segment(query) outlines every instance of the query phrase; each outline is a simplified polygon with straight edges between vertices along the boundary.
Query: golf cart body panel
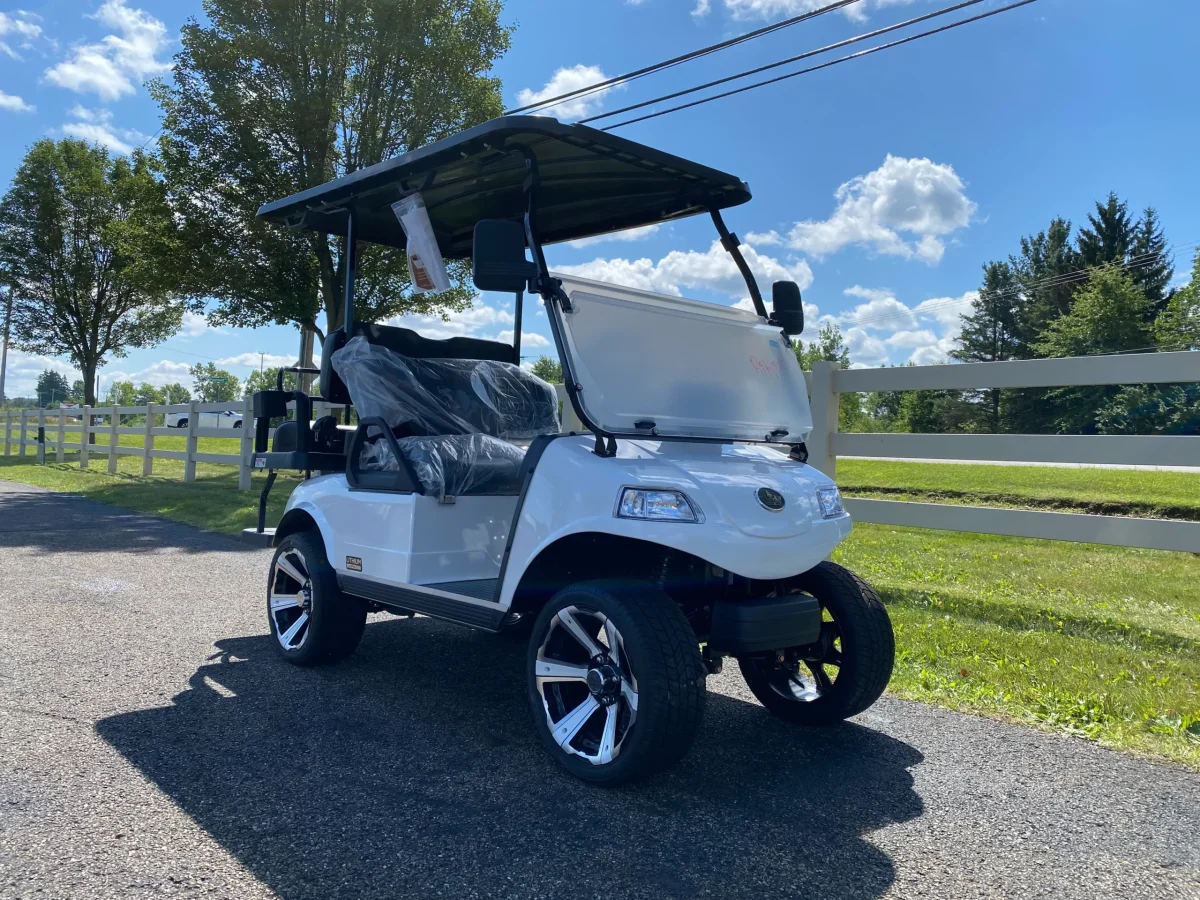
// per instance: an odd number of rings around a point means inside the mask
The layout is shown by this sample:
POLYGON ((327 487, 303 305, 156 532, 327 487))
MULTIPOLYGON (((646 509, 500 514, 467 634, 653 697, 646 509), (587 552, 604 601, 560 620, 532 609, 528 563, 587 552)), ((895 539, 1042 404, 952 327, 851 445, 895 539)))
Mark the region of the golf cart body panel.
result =
POLYGON ((446 258, 470 258, 474 226, 481 218, 520 221, 526 212, 527 158, 533 158, 543 187, 536 210, 539 240, 548 244, 673 220, 745 203, 751 198, 748 186, 734 176, 603 131, 539 116, 513 116, 493 120, 320 186, 262 206, 257 215, 284 226, 344 236, 352 213, 357 239, 404 249, 406 237, 390 205, 419 190, 423 198, 441 251, 446 258))
POLYGON ((550 306, 561 331, 566 356, 586 418, 606 433, 753 441, 804 441, 813 426, 804 376, 788 339, 752 311, 570 277, 560 278, 569 303, 550 306))

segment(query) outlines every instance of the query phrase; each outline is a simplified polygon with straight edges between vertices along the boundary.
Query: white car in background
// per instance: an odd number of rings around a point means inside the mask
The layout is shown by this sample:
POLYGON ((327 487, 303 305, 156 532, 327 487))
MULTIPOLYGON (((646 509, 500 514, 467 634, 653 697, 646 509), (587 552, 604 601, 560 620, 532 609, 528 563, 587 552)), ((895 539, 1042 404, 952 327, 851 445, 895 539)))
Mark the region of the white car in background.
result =
MULTIPOLYGON (((240 429, 243 425, 243 418, 242 413, 228 410, 219 412, 202 412, 198 414, 198 427, 205 428, 221 428, 240 429)), ((189 424, 189 415, 186 411, 176 413, 168 413, 165 417, 165 427, 180 428, 187 428, 189 424)))

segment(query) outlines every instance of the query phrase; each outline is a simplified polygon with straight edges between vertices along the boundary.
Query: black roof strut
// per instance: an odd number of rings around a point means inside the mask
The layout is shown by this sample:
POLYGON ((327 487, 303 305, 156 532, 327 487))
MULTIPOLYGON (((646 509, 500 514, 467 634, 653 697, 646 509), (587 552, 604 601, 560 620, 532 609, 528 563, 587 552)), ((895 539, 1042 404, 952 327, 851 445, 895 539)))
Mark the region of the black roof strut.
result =
POLYGON ((720 237, 722 245, 731 256, 745 281, 757 313, 765 319, 769 317, 764 304, 759 287, 753 274, 740 250, 740 242, 736 235, 728 230, 718 209, 712 209, 710 213, 720 237))

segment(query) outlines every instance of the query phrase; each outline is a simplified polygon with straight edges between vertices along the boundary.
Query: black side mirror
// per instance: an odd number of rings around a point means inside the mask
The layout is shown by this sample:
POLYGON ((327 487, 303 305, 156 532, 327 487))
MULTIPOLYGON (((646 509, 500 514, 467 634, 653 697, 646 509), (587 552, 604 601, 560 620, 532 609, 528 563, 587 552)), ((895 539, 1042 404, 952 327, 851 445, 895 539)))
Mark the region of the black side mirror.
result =
POLYGON ((780 328, 788 335, 798 335, 804 331, 804 316, 801 293, 797 283, 789 281, 778 281, 773 283, 772 292, 773 313, 769 321, 780 328))
POLYGON ((481 290, 513 293, 525 290, 529 280, 536 272, 534 264, 526 259, 525 231, 521 223, 505 220, 481 220, 476 223, 473 237, 472 270, 474 285, 481 290))

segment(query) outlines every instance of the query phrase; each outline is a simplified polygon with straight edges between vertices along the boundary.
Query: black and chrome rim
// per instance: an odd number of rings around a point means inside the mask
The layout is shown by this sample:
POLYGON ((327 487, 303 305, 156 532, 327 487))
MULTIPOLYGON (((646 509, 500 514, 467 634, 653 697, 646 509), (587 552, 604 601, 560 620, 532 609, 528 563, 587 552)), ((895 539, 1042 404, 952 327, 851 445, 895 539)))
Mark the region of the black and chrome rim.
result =
POLYGON ((312 582, 308 566, 302 554, 296 548, 290 548, 279 554, 275 561, 271 576, 269 592, 269 609, 275 635, 283 648, 288 651, 295 651, 302 647, 308 635, 312 606, 312 582))
POLYGON ((535 666, 535 678, 552 738, 564 752, 581 757, 594 765, 605 765, 617 758, 635 723, 638 703, 638 688, 622 636, 612 619, 597 611, 578 606, 567 606, 555 615, 538 650, 535 666))
POLYGON ((822 606, 822 622, 819 640, 810 646, 782 651, 774 659, 759 663, 760 670, 765 674, 772 690, 786 699, 803 703, 816 701, 830 692, 840 674, 843 662, 843 639, 840 627, 828 609, 822 606))

